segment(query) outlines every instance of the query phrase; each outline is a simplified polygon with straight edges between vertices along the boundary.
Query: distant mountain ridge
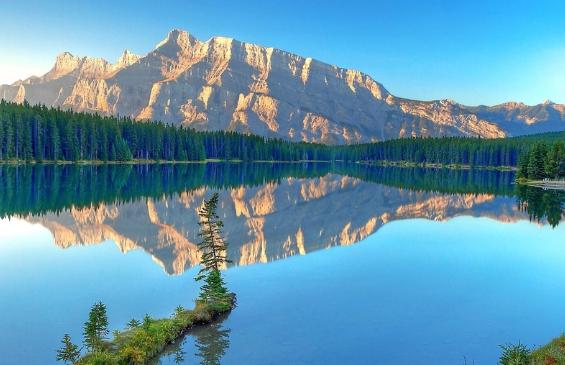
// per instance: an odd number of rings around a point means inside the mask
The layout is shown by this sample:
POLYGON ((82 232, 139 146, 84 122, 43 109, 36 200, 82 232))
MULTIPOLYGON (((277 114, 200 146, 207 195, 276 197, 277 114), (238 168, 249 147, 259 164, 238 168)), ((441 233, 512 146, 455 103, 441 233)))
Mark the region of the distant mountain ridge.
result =
POLYGON ((338 67, 269 47, 264 47, 224 37, 214 37, 204 42, 181 30, 174 30, 146 56, 137 56, 126 50, 115 64, 99 58, 78 57, 66 52, 59 55, 53 68, 44 75, 0 86, 0 98, 10 101, 36 103, 90 112, 126 116, 142 120, 152 119, 184 125, 200 130, 230 130, 292 140, 339 144, 375 141, 410 136, 478 136, 489 138, 565 130, 565 105, 548 102, 533 106, 516 103, 506 103, 490 107, 486 106, 468 107, 449 100, 419 101, 400 98, 391 94, 380 84, 362 72, 338 67))

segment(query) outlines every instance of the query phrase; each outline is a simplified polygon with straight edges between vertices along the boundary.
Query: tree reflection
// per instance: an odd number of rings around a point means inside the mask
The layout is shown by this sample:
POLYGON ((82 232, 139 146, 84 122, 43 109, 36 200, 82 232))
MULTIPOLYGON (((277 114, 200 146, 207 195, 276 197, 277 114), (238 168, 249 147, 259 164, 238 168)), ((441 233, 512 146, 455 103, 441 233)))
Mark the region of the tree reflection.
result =
POLYGON ((230 340, 229 338, 231 330, 223 327, 222 322, 226 316, 222 316, 215 323, 204 326, 196 326, 181 340, 171 345, 163 351, 162 355, 150 363, 152 365, 171 365, 175 364, 194 365, 217 365, 221 364, 221 360, 227 351, 230 345, 230 340), (193 350, 197 351, 192 355, 189 353, 187 356, 187 351, 192 352, 193 350))
POLYGON ((179 348, 178 350, 174 352, 174 363, 177 364, 181 364, 184 362, 184 358, 185 352, 181 349, 183 348, 179 348))
POLYGON ((364 181, 412 190, 452 194, 459 193, 485 193, 512 196, 515 174, 509 171, 454 169, 436 169, 389 167, 342 163, 338 164, 317 163, 292 164, 270 163, 209 163, 201 164, 94 165, 0 165, 0 217, 23 216, 35 216, 53 212, 57 213, 74 208, 89 207, 101 204, 120 204, 147 198, 159 198, 206 187, 220 189, 262 185, 268 182, 278 182, 285 177, 306 178, 320 177, 330 173, 357 178, 364 181))
POLYGON ((531 186, 519 185, 516 190, 519 208, 528 214, 532 222, 534 220, 539 222, 545 219, 552 227, 556 227, 560 222, 565 214, 565 191, 547 189, 547 190, 540 188, 531 186))
POLYGON ((221 323, 216 323, 194 332, 194 335, 196 339, 195 346, 197 350, 196 356, 200 361, 200 365, 221 365, 221 359, 225 354, 230 344, 229 337, 231 330, 222 327, 221 323))

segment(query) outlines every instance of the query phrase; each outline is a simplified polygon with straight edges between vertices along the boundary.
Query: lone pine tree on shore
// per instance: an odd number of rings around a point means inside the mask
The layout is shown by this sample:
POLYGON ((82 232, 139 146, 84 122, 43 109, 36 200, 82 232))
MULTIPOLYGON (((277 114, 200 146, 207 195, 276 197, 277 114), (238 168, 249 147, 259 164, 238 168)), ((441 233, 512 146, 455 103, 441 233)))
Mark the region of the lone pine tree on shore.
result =
POLYGON ((199 281, 204 280, 198 299, 206 303, 229 304, 232 297, 227 289, 221 274, 220 269, 226 264, 230 262, 227 258, 227 246, 222 235, 223 224, 216 212, 219 198, 218 193, 214 193, 210 199, 205 201, 198 213, 200 217, 200 231, 199 235, 202 239, 198 246, 201 253, 201 268, 195 280, 199 281))

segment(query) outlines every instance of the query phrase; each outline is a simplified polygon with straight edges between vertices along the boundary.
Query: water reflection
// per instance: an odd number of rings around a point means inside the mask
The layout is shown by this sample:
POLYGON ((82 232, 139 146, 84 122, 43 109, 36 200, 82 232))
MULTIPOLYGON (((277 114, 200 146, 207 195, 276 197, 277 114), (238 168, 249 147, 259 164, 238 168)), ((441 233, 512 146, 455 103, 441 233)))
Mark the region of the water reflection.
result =
POLYGON ((185 359, 184 358, 185 353, 180 347, 174 354, 174 362, 175 364, 179 364, 183 363, 185 359))
POLYGON ((353 244, 372 234, 389 222, 402 219, 417 218, 443 220, 462 215, 490 217, 505 222, 527 219, 556 226, 563 218, 564 193, 559 191, 544 191, 537 188, 513 185, 513 172, 412 168, 386 168, 360 165, 304 164, 222 164, 55 166, 0 166, 0 216, 24 216, 28 221, 40 223, 51 231, 58 246, 65 248, 75 245, 92 245, 112 239, 123 253, 141 247, 169 274, 180 274, 198 263, 197 209, 213 190, 219 191, 222 217, 230 247, 229 255, 236 265, 263 263, 334 246, 353 244))
POLYGON ((172 346, 166 352, 158 361, 155 365, 189 364, 210 365, 220 365, 222 357, 226 354, 230 346, 230 337, 231 329, 224 327, 222 323, 225 318, 219 319, 219 321, 204 327, 197 327, 190 331, 189 335, 185 337, 182 341, 172 346), (195 353, 188 353, 183 349, 188 348, 194 349, 195 353))
POLYGON ((72 208, 88 207, 102 203, 127 203, 148 197, 160 198, 205 187, 211 189, 226 189, 240 187, 250 187, 279 182, 286 178, 311 178, 322 177, 330 173, 357 178, 363 181, 414 190, 448 193, 487 193, 499 195, 511 195, 515 192, 512 183, 515 177, 512 172, 465 170, 381 167, 353 164, 306 163, 215 163, 197 164, 106 165, 0 165, 0 218, 16 215, 39 215, 50 212, 60 212, 72 208))
POLYGON ((299 177, 311 177, 322 176, 330 171, 331 164, 277 164, 211 163, 206 164, 193 163, 189 164, 110 165, 0 165, 0 218, 16 215, 39 215, 50 212, 59 213, 71 208, 91 207, 103 203, 127 203, 148 197, 157 198, 166 197, 181 192, 203 188, 224 189, 241 186, 254 186, 277 181, 288 176, 299 177))
POLYGON ((532 221, 542 222, 545 218, 552 227, 556 227, 562 219, 565 207, 565 192, 561 190, 555 190, 551 189, 545 190, 540 188, 529 186, 518 186, 516 192, 519 208, 528 214, 531 222, 532 221))
POLYGON ((221 364, 221 359, 225 354, 230 345, 229 336, 231 330, 223 328, 219 322, 209 327, 193 333, 196 339, 196 345, 197 353, 195 354, 200 360, 200 365, 217 365, 221 364))
POLYGON ((531 344, 544 342, 557 333, 564 290, 562 226, 551 230, 563 220, 564 193, 514 185, 513 172, 434 169, 385 168, 356 165, 306 164, 187 164, 179 165, 77 166, 0 166, 0 216, 22 217, 49 230, 16 220, 5 222, 1 233, 20 232, 0 238, 5 279, 0 281, 6 300, 0 302, 2 328, 13 328, 15 335, 0 341, 6 364, 49 364, 62 332, 71 329, 73 338, 80 338, 84 312, 95 300, 102 300, 115 310, 112 322, 121 330, 131 317, 150 313, 160 317, 169 314, 171 303, 191 304, 197 289, 191 275, 165 277, 153 261, 170 274, 181 274, 197 263, 197 209, 213 191, 219 191, 226 233, 234 266, 262 263, 336 246, 353 244, 367 237, 365 244, 342 250, 332 250, 276 264, 233 269, 225 272, 243 304, 220 326, 195 330, 160 360, 162 364, 192 364, 241 363, 312 363, 341 364, 351 362, 351 352, 370 360, 378 349, 384 363, 455 363, 467 353, 487 364, 496 360, 499 342, 524 340, 531 344), (28 318, 34 318, 33 334, 24 344, 11 341, 29 335, 28 318), (51 235, 62 250, 79 245, 101 245, 95 249, 74 248, 64 251, 51 246, 51 235), (116 244, 121 252, 139 251, 123 257, 111 245, 116 244), (459 216, 488 217, 492 219, 451 218, 459 216), (415 349, 413 356, 401 348, 415 349), (422 343, 421 330, 429 340, 422 343), (445 332, 453 339, 445 343, 445 332), (528 220, 545 227, 534 227, 528 220))

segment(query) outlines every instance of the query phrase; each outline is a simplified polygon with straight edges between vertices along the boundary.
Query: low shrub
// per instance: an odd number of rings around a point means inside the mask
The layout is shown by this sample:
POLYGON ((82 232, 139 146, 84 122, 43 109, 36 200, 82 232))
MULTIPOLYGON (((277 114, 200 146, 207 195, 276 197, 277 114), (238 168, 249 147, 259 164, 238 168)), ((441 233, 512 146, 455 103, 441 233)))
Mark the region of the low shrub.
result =
POLYGON ((524 345, 520 343, 516 344, 509 344, 500 346, 502 350, 502 353, 499 360, 499 365, 531 365, 531 350, 524 345))

